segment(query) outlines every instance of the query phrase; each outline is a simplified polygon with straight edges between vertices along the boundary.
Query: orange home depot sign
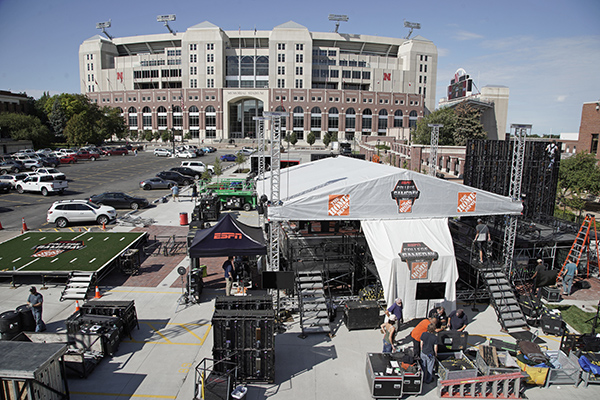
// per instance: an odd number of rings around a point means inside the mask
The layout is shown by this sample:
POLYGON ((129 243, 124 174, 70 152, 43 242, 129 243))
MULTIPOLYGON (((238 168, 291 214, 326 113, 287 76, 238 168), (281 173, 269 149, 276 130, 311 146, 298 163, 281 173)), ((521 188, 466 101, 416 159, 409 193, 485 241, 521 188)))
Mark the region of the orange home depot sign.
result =
POLYGON ((459 192, 458 197, 457 212, 461 213, 466 212, 474 212, 476 205, 476 199, 477 195, 476 192, 459 192))
POLYGON ((328 210, 328 215, 333 216, 338 216, 349 215, 350 199, 350 195, 329 195, 328 210))

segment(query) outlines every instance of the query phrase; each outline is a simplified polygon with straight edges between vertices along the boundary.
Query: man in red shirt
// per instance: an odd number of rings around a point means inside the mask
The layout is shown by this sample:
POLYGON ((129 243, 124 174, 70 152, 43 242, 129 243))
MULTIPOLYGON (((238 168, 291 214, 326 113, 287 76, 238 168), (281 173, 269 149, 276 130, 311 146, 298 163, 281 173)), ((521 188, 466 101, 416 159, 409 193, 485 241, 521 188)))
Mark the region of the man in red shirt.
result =
POLYGON ((430 323, 437 324, 437 318, 433 317, 424 319, 412 330, 410 335, 413 340, 413 353, 414 357, 419 357, 421 352, 421 347, 420 343, 422 334, 427 331, 427 329, 430 323))

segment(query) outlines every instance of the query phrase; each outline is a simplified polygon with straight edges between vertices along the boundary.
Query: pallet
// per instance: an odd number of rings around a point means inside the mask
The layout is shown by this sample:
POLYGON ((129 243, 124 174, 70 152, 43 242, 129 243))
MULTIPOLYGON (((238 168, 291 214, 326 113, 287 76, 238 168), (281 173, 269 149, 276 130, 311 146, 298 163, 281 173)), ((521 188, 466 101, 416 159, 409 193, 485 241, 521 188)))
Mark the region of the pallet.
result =
POLYGON ((521 398, 521 380, 528 376, 522 372, 513 372, 515 373, 502 374, 450 380, 442 380, 438 381, 438 396, 441 398, 475 398, 484 399, 488 398, 511 399, 516 399, 521 398))

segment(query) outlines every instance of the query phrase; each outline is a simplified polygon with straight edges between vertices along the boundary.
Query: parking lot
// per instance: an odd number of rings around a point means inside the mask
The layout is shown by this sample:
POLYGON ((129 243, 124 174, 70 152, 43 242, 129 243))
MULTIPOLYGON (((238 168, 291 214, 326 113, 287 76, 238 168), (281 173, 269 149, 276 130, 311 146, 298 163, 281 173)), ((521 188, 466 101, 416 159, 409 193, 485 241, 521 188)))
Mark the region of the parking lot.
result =
MULTIPOLYGON (((18 230, 22 228, 23 218, 29 230, 56 228, 46 222, 46 213, 51 204, 56 201, 65 199, 87 199, 94 194, 99 194, 106 191, 117 191, 146 198, 151 202, 170 193, 168 189, 158 189, 146 191, 139 187, 139 181, 155 176, 159 172, 180 165, 184 159, 163 157, 155 157, 151 149, 126 156, 105 156, 95 161, 80 161, 75 164, 64 164, 57 168, 66 175, 69 186, 63 195, 56 195, 43 196, 38 193, 26 193, 20 194, 13 190, 8 194, 0 194, 0 223, 4 229, 18 230)), ((225 149, 195 159, 207 164, 214 164, 215 158, 227 153, 232 153, 236 149, 225 149)), ((119 216, 127 213, 132 210, 116 210, 119 216)), ((223 162, 224 168, 233 162, 223 162)), ((76 225, 76 228, 83 228, 88 225, 76 225)))

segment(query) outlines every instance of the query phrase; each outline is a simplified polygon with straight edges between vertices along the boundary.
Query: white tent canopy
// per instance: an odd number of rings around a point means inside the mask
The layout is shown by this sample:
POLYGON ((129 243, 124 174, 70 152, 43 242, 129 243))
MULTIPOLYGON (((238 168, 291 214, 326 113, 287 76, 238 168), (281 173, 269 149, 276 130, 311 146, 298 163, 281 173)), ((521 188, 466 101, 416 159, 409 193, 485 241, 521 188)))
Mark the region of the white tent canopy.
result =
MULTIPOLYGON (((507 214, 520 214, 522 209, 521 202, 514 202, 509 198, 453 182, 443 180, 416 172, 348 157, 337 157, 324 159, 281 170, 280 179, 280 194, 281 206, 269 207, 267 216, 271 220, 365 220, 435 218, 507 214)), ((259 197, 264 193, 271 200, 270 178, 267 174, 266 180, 257 182, 257 189, 259 197)))
MULTIPOLYGON (((267 215, 270 220, 302 220, 315 221, 338 220, 360 220, 383 287, 386 301, 390 306, 397 297, 403 298, 405 319, 424 317, 433 304, 429 304, 427 300, 415 300, 419 283, 446 283, 443 296, 431 298, 432 303, 443 303, 448 310, 454 309, 456 298, 455 285, 458 275, 452 240, 448 225, 448 217, 457 217, 508 214, 520 214, 522 210, 521 202, 513 202, 510 198, 412 171, 346 157, 324 159, 282 170, 280 176, 280 205, 268 207, 267 215)), ((256 184, 259 196, 265 194, 270 201, 270 176, 256 184)))

